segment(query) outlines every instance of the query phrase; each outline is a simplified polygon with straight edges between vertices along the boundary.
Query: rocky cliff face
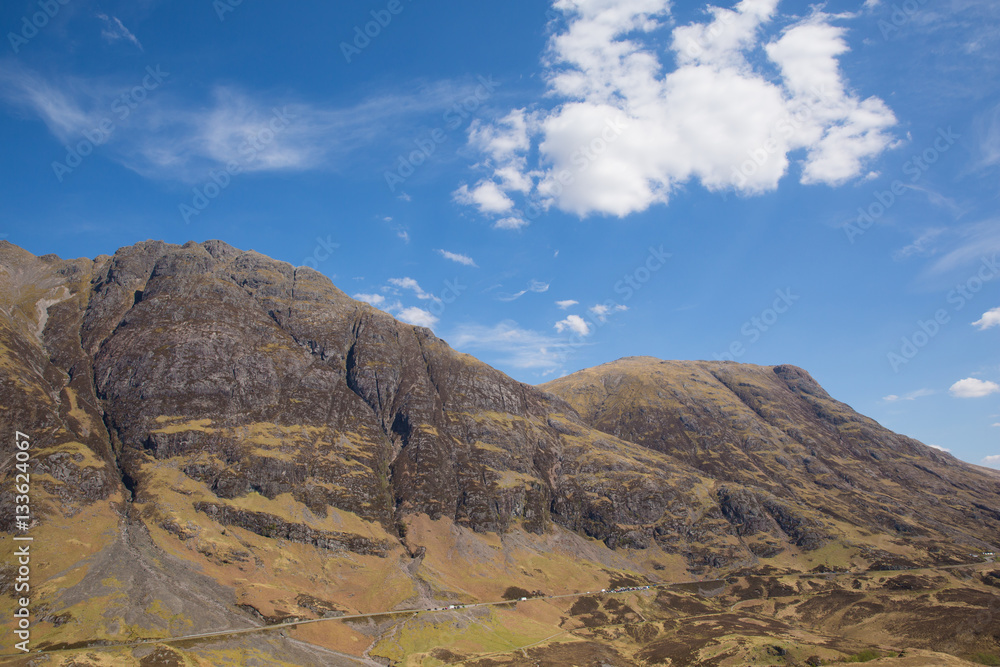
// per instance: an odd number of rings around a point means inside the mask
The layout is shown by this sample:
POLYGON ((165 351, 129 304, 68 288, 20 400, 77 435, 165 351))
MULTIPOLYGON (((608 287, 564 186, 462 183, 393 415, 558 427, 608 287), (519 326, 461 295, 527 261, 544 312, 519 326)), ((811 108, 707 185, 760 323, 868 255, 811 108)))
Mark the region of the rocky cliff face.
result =
POLYGON ((542 387, 570 403, 589 426, 679 459, 719 482, 717 496, 724 514, 741 536, 765 533, 788 536, 801 546, 816 545, 825 539, 820 523, 827 520, 853 525, 862 535, 878 533, 903 537, 933 553, 945 542, 981 537, 983 549, 996 540, 1000 526, 1000 488, 996 472, 965 464, 946 453, 890 431, 830 397, 807 372, 792 366, 761 367, 723 362, 683 362, 634 357, 596 367, 550 382, 542 387), (821 521, 812 525, 795 517, 803 508, 812 508, 821 521))
MULTIPOLYGON (((534 389, 452 349, 428 329, 413 327, 346 296, 322 275, 214 241, 177 246, 151 240, 93 260, 38 257, 0 241, 0 388, 4 423, 33 435, 36 524, 41 578, 54 577, 42 597, 54 620, 44 628, 50 642, 121 635, 120 616, 145 629, 194 612, 190 596, 157 597, 148 591, 149 568, 110 583, 93 564, 128 553, 174 563, 160 579, 163 589, 193 587, 206 576, 233 595, 211 618, 236 624, 243 609, 265 618, 309 616, 312 608, 376 611, 419 599, 498 593, 514 583, 530 590, 571 580, 600 582, 611 570, 647 573, 751 564, 761 558, 799 558, 802 566, 825 562, 831 544, 858 563, 943 561, 1000 540, 998 477, 884 429, 832 399, 800 368, 626 359, 534 389), (478 566, 483 580, 473 583, 441 555, 478 566), (455 544, 487 544, 499 538, 492 550, 462 553, 455 544), (538 562, 532 572, 515 563, 527 549, 538 562), (106 600, 104 615, 93 613, 94 600, 106 600)), ((0 499, 0 520, 10 533, 11 496, 0 499)))

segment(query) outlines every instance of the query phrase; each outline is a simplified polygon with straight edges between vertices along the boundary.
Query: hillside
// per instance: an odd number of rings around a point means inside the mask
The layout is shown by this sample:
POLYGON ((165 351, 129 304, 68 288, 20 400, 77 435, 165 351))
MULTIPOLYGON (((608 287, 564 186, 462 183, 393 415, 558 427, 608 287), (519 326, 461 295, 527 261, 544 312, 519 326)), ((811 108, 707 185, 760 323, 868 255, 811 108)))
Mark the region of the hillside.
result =
MULTIPOLYGON (((780 634, 796 654, 847 655, 872 643, 847 631, 869 617, 834 624, 816 611, 788 612, 781 625, 721 619, 742 648, 731 651, 704 632, 689 632, 676 610, 725 615, 757 585, 752 576, 787 576, 814 570, 873 570, 962 565, 1000 543, 1000 477, 890 432, 831 398, 800 368, 626 358, 536 388, 519 383, 421 329, 350 298, 320 274, 214 241, 177 246, 151 240, 92 260, 39 257, 0 241, 0 406, 4 423, 32 438, 33 647, 52 650, 40 664, 246 664, 249 655, 262 664, 387 664, 423 654, 427 663, 518 664, 516 647, 538 644, 541 658, 563 665, 566 654, 616 664, 662 664, 655 643, 743 659, 744 651, 780 634), (456 614, 435 613, 402 623, 385 616, 152 648, 95 649, 94 645, 252 627, 285 620, 501 600, 519 590, 549 595, 726 576, 710 600, 697 589, 531 603, 456 614), (816 634, 796 634, 796 617, 814 625, 816 634), (655 622, 635 631, 590 630, 655 622)), ((949 572, 925 584, 937 593, 918 614, 979 614, 997 606, 988 578, 973 566, 968 575, 949 572)), ((5 492, 0 499, 4 578, 0 612, 12 618, 14 496, 5 492)), ((959 656, 971 646, 994 649, 992 614, 970 640, 947 650, 959 656)), ((896 593, 883 580, 867 578, 851 605, 896 593)), ((840 595, 840 583, 782 587, 790 596, 840 595)), ((12 487, 14 442, 6 438, 3 485, 12 487)), ((898 630, 885 641, 935 651, 898 630)), ((14 646, 13 627, 3 626, 3 647, 14 646)), ((752 611, 763 620, 773 608, 752 611)))

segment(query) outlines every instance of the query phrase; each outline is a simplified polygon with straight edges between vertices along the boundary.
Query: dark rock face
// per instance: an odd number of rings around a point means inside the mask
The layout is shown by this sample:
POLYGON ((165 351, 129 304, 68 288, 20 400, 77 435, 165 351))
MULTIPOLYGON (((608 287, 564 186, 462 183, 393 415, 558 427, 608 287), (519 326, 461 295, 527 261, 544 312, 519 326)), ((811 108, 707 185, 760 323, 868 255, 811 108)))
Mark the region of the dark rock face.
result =
POLYGON ((740 537, 768 533, 808 550, 820 546, 830 539, 829 521, 849 524, 867 532, 886 533, 931 545, 934 539, 958 540, 981 546, 995 544, 1000 534, 1000 523, 989 508, 1000 506, 1000 478, 989 471, 965 464, 945 453, 889 431, 829 396, 804 370, 791 366, 761 367, 723 362, 676 362, 645 358, 627 358, 553 381, 541 387, 571 404, 589 426, 677 458, 723 483, 717 493, 722 514, 740 537))

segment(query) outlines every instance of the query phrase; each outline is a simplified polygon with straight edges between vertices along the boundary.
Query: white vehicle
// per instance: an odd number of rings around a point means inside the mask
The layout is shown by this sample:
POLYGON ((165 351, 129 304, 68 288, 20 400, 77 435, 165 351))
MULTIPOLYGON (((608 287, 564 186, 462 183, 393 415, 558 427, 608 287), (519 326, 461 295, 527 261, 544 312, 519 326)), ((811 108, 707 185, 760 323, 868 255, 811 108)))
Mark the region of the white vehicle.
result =
POLYGON ((525 597, 521 597, 520 600, 521 601, 525 601, 529 598, 525 597))

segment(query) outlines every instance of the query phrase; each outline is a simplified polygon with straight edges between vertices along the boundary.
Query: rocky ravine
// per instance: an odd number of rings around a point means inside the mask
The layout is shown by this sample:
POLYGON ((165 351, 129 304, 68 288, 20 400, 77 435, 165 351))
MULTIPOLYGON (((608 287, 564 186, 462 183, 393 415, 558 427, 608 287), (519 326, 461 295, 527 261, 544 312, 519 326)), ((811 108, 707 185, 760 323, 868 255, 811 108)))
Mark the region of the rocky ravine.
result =
MULTIPOLYGON (((550 587, 605 581, 612 570, 651 575, 746 565, 765 559, 811 566, 835 549, 845 564, 947 563, 1000 541, 1000 496, 997 476, 889 432, 829 397, 804 371, 790 367, 762 368, 720 363, 626 359, 533 389, 451 348, 429 330, 404 324, 343 294, 324 276, 214 241, 177 246, 151 240, 90 261, 39 257, 0 241, 0 382, 4 423, 32 435, 37 547, 35 583, 46 617, 35 636, 50 643, 180 632, 196 619, 214 626, 335 611, 387 609, 420 599, 491 595, 509 585, 550 587), (233 596, 213 607, 195 602, 205 576, 233 596), (118 577, 108 573, 109 556, 125 552, 118 577), (519 553, 538 559, 532 571, 518 565, 519 553)), ((337 650, 368 635, 350 628, 322 645, 337 650)), ((12 496, 2 494, 0 521, 11 532, 12 496)), ((293 649, 264 643, 254 649, 268 653, 293 649)), ((14 453, 7 437, 3 458, 14 453)))

